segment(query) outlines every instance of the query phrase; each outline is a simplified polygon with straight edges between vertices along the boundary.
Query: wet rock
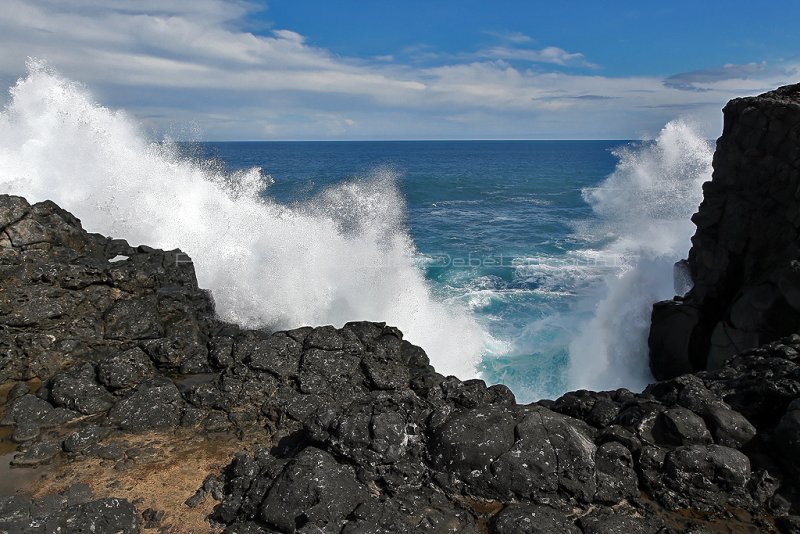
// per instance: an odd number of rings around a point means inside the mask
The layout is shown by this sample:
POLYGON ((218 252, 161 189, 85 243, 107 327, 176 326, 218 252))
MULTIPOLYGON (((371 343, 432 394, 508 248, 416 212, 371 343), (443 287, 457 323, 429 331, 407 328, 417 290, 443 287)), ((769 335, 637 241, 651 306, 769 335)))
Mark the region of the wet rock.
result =
POLYGON ((0 497, 0 531, 7 532, 23 532, 30 523, 31 500, 23 496, 10 496, 6 497, 0 497))
POLYGON ((139 430, 176 427, 180 422, 183 405, 183 401, 177 388, 173 382, 165 378, 155 378, 142 383, 130 394, 115 404, 108 414, 108 421, 124 430, 139 430))
POLYGON ((53 410, 53 406, 47 402, 31 394, 26 394, 13 400, 3 416, 1 424, 8 425, 19 423, 25 423, 44 424, 48 422, 48 416, 53 410))
POLYGON ((454 377, 448 377, 443 379, 437 378, 443 399, 461 408, 475 408, 485 406, 515 406, 515 400, 513 395, 507 387, 502 385, 487 387, 483 380, 475 379, 462 381, 454 377))
POLYGON ((395 499, 380 501, 374 498, 359 505, 351 515, 351 518, 342 530, 342 534, 369 534, 377 532, 463 532, 469 534, 477 534, 482 531, 477 527, 475 520, 466 511, 455 509, 442 495, 426 490, 420 490, 414 494, 395 499))
POLYGON ((12 387, 7 396, 6 402, 9 403, 27 394, 31 393, 31 390, 28 384, 24 382, 18 382, 12 387))
MULTIPOLYGON (((141 343, 144 350, 159 367, 165 369, 173 369, 183 374, 202 373, 212 371, 208 361, 207 351, 202 336, 193 320, 185 319, 176 319, 164 336, 153 339, 147 339, 141 343)), ((190 310, 186 310, 187 316, 190 310)))
POLYGON ((58 375, 53 379, 50 388, 50 394, 56 405, 88 415, 98 414, 109 409, 113 403, 113 398, 109 392, 95 382, 96 372, 92 364, 86 363, 58 375))
POLYGON ((106 338, 119 340, 136 339, 151 339, 164 337, 165 332, 158 311, 158 304, 154 296, 142 299, 122 300, 116 302, 110 310, 105 314, 105 332, 106 338))
POLYGON ((774 521, 779 530, 783 534, 797 534, 800 530, 800 516, 795 515, 779 517, 774 521))
POLYGON ((579 523, 584 534, 654 534, 662 532, 662 522, 655 518, 645 518, 632 516, 628 516, 618 513, 609 514, 599 513, 580 518, 579 523))
POLYGON ((86 450, 86 454, 97 457, 104 460, 120 460, 125 456, 126 448, 124 444, 118 442, 101 445, 95 445, 89 446, 86 450))
POLYGON ((508 451, 514 445, 515 439, 514 430, 516 423, 514 415, 507 410, 500 408, 484 408, 486 409, 465 410, 457 413, 433 431, 433 442, 432 453, 435 464, 442 469, 459 473, 463 476, 468 476, 473 470, 485 470, 496 459, 508 451))
POLYGON ((30 210, 30 206, 24 198, 18 196, 6 195, 0 196, 0 228, 4 229, 9 226, 21 220, 30 210))
POLYGON ((492 519, 490 530, 491 534, 580 534, 581 530, 569 520, 563 510, 557 510, 548 506, 527 504, 513 504, 507 506, 492 519))
POLYGON ((397 462, 407 454, 409 449, 421 440, 424 421, 428 413, 418 399, 408 395, 402 396, 379 392, 375 392, 364 398, 338 409, 326 408, 321 409, 306 423, 306 429, 314 441, 323 442, 334 452, 349 458, 361 465, 372 466, 397 462))
POLYGON ((64 495, 58 494, 53 495, 49 495, 33 501, 32 500, 30 514, 32 518, 37 518, 46 517, 61 511, 67 504, 68 500, 64 495))
POLYGON ((755 502, 764 505, 771 501, 780 487, 780 481, 776 478, 768 471, 762 469, 752 473, 748 486, 748 490, 755 502))
POLYGON ((676 449, 667 454, 664 461, 665 485, 672 490, 664 499, 665 505, 672 508, 689 507, 699 509, 720 508, 728 504, 740 504, 747 501, 745 494, 747 484, 750 478, 750 462, 747 456, 737 450, 716 445, 703 446, 693 445, 676 449))
POLYGON ((79 534, 134 534, 139 532, 140 523, 135 507, 125 499, 109 498, 77 505, 60 512, 54 521, 48 517, 48 523, 54 524, 64 532, 79 534))
POLYGON ((309 348, 314 348, 326 351, 337 351, 342 349, 344 345, 344 341, 338 330, 332 326, 324 326, 316 328, 309 332, 304 341, 304 347, 309 348))
POLYGON ((223 533, 224 534, 269 534, 275 532, 274 530, 266 528, 254 522, 246 521, 240 522, 239 521, 227 526, 223 533))
POLYGON ((800 475, 800 398, 790 404, 775 430, 772 437, 772 443, 777 455, 778 460, 796 475, 800 475))
MULTIPOLYGON (((771 338, 790 323, 800 298, 798 266, 790 264, 774 277, 753 283, 731 302, 716 300, 731 321, 707 320, 708 307, 690 308, 716 291, 711 280, 694 271, 695 293, 664 308, 675 314, 667 350, 681 353, 676 361, 661 361, 665 375, 702 368, 707 370, 650 385, 644 393, 575 391, 558 399, 521 407, 507 387, 437 374, 424 351, 403 339, 399 330, 381 323, 349 323, 343 327, 306 327, 272 334, 247 330, 215 320, 210 296, 198 288, 191 265, 176 261, 179 251, 165 252, 85 233, 77 220, 50 203, 35 206, 0 195, 0 216, 12 220, 0 240, 0 379, 22 380, 37 376, 44 381, 35 396, 24 383, 13 389, 3 415, 21 441, 18 459, 31 465, 52 460, 63 445, 65 467, 93 456, 112 460, 98 463, 123 479, 170 448, 173 439, 235 431, 252 452, 237 454, 219 477, 209 476, 188 505, 210 497, 219 501, 212 516, 230 532, 486 532, 656 532, 667 524, 685 524, 686 516, 712 520, 728 514, 750 518, 759 529, 770 516, 789 517, 797 500, 796 402, 800 394, 800 337, 771 338), (728 359, 731 346, 748 342, 753 331, 772 342, 728 359), (165 448, 136 443, 153 429, 165 448), (108 261, 121 254, 126 261, 108 261)), ((9 512, 54 526, 72 513, 71 528, 103 529, 103 513, 61 494, 33 502, 9 503, 9 512)), ((720 184, 707 186, 709 202, 697 222, 706 237, 718 220, 708 214, 720 184)), ((132 528, 126 502, 107 502, 123 531, 132 528)), ((170 515, 152 511, 132 519, 165 529, 170 515)), ((723 273, 712 265, 721 259, 696 254, 688 266, 709 263, 704 273, 723 273)), ((738 234, 724 247, 745 251, 756 241, 738 234)), ((742 274, 746 279, 762 268, 752 263, 742 274)), ((734 235, 750 223, 732 220, 734 235)), ((742 259, 721 251, 730 261, 742 259)), ((709 243, 697 241, 699 252, 709 243)))
POLYGON ((354 395, 365 392, 364 380, 359 367, 360 360, 358 357, 339 350, 326 350, 315 347, 311 347, 303 352, 299 374, 300 388, 303 393, 316 394, 324 394, 336 391, 346 395, 354 395))
POLYGON ((234 362, 233 351, 233 347, 234 341, 232 337, 228 336, 219 336, 209 339, 208 346, 208 358, 210 363, 217 369, 221 369, 232 366, 234 362))
POLYGON ((395 360, 389 359, 381 360, 374 358, 364 358, 361 363, 364 374, 369 382, 371 389, 386 390, 400 390, 408 387, 410 382, 410 372, 407 366, 395 360))
POLYGON ((258 508, 272 480, 277 477, 285 463, 279 463, 265 449, 257 449, 253 454, 239 453, 235 455, 231 463, 225 470, 225 478, 226 494, 225 498, 215 510, 213 516, 214 520, 226 524, 231 524, 237 521, 250 521, 258 517, 258 508), (265 479, 260 482, 256 479, 265 479))
POLYGON ((609 442, 617 442, 623 445, 633 454, 638 454, 642 446, 641 442, 632 432, 621 426, 612 424, 601 430, 596 439, 596 443, 601 444, 609 442))
POLYGON ((17 424, 12 435, 12 440, 17 443, 21 443, 32 440, 38 437, 40 433, 40 427, 35 423, 27 421, 24 421, 17 424))
POLYGON ((559 490, 584 501, 591 501, 596 491, 595 466, 596 448, 587 425, 579 421, 543 408, 537 408, 530 411, 516 426, 515 433, 518 438, 511 447, 492 464, 493 477, 492 484, 497 489, 528 497, 537 492, 553 493, 559 490))
POLYGON ((135 347, 124 352, 116 354, 99 363, 97 373, 99 382, 110 389, 125 389, 134 387, 154 375, 155 371, 148 355, 139 348, 135 347))
POLYGON ((318 449, 307 448, 291 461, 278 476, 268 491, 260 508, 260 519, 284 532, 294 532, 301 527, 308 529, 338 530, 345 520, 358 506, 369 498, 369 493, 366 487, 358 482, 351 466, 339 464, 328 454, 318 449))
POLYGON ((699 320, 699 313, 697 308, 672 301, 665 301, 654 304, 651 317, 651 327, 649 335, 649 365, 654 377, 660 380, 667 379, 691 372, 695 368, 691 359, 692 349, 692 333, 697 328, 699 320))
POLYGON ((713 441, 702 417, 687 409, 678 407, 667 410, 658 415, 653 432, 658 442, 669 445, 709 444, 713 441))
POLYGON ((207 499, 207 494, 205 490, 201 488, 190 497, 186 500, 184 504, 190 508, 195 508, 201 505, 207 499))
POLYGON ((100 427, 96 425, 88 425, 72 433, 64 440, 63 447, 66 452, 72 453, 83 452, 95 444, 108 435, 110 429, 100 427))
POLYGON ((554 402, 549 408, 559 413, 583 420, 592 410, 598 399, 598 394, 587 390, 579 390, 572 392, 568 392, 554 402))
POLYGON ((59 494, 66 499, 65 504, 67 506, 73 506, 89 502, 93 499, 93 495, 88 485, 84 483, 78 483, 69 487, 59 494))
POLYGON ((619 405, 609 399, 599 398, 594 403, 591 409, 585 418, 586 422, 598 428, 603 428, 608 426, 613 423, 619 413, 620 409, 619 405))
POLYGON ((12 465, 23 467, 34 466, 44 464, 53 460, 61 451, 61 443, 55 440, 42 440, 30 444, 21 452, 16 455, 12 461, 12 465))
POLYGON ((161 523, 165 516, 165 512, 161 510, 157 510, 152 508, 147 508, 142 512, 142 516, 143 522, 142 527, 146 529, 155 529, 159 527, 161 523))
POLYGON ((634 467, 634 462, 631 452, 623 445, 614 441, 610 441, 599 446, 596 453, 597 487, 594 501, 609 504, 615 504, 625 499, 632 498, 638 495, 638 477, 634 467))
POLYGON ((278 377, 291 377, 297 375, 299 368, 302 348, 301 344, 288 336, 279 334, 264 338, 249 335, 236 342, 233 356, 238 360, 246 362, 253 370, 266 371, 278 377))
POLYGON ((716 444, 733 448, 740 449, 748 445, 757 436, 757 430, 743 415, 726 407, 718 406, 714 406, 704 411, 703 416, 716 444))
POLYGON ((203 483, 202 489, 213 498, 218 501, 221 501, 224 497, 224 480, 220 477, 212 474, 212 475, 207 476, 203 483))

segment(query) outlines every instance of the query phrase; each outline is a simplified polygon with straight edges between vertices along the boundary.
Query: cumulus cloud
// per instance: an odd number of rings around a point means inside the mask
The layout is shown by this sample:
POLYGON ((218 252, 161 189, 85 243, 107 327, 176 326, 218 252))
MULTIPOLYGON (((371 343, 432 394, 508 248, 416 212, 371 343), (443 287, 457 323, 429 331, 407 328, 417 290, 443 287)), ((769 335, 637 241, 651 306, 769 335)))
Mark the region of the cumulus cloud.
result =
POLYGON ((22 76, 27 56, 43 58, 64 74, 87 85, 105 105, 125 108, 154 133, 179 131, 187 124, 197 125, 208 139, 446 138, 628 138, 654 132, 677 114, 690 112, 709 124, 709 136, 718 132, 719 108, 731 97, 788 82, 788 70, 765 65, 731 66, 670 76, 602 76, 582 53, 552 46, 532 47, 533 39, 523 34, 506 33, 493 36, 502 44, 479 51, 448 56, 421 44, 390 56, 367 58, 342 57, 314 45, 312 40, 290 28, 262 27, 260 32, 251 31, 252 4, 233 0, 72 0, 5 0, 0 26, 0 81, 22 76))

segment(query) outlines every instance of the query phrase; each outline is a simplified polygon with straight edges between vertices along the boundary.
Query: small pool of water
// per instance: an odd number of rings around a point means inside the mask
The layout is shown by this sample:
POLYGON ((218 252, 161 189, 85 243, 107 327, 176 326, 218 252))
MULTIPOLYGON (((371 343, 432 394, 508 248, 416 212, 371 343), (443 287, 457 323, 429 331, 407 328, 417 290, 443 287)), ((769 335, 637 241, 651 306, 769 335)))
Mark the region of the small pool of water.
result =
MULTIPOLYGON (((20 468, 10 466, 16 451, 17 444, 12 441, 13 427, 9 426, 0 426, 0 497, 11 496, 11 495, 27 493, 34 489, 38 479, 42 477, 47 470, 47 466, 32 468, 20 468)), ((12 381, 0 385, 0 420, 4 414, 8 393, 16 383, 12 381)), ((37 381, 29 384, 34 392, 41 383, 37 381)))

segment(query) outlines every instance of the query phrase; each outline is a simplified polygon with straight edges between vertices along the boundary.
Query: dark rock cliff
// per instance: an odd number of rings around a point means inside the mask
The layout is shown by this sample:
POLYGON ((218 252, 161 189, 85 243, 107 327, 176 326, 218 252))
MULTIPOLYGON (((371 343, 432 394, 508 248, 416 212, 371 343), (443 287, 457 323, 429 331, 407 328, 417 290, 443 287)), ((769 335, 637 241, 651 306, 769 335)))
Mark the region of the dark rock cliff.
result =
POLYGON ((799 84, 784 87, 755 97, 734 99, 724 107, 724 130, 718 141, 713 163, 713 179, 704 185, 704 199, 692 220, 698 226, 688 258, 679 268, 688 270, 694 285, 687 295, 654 305, 649 343, 651 369, 657 379, 670 378, 686 372, 718 368, 729 358, 743 351, 800 331, 800 116, 800 88, 799 84))
POLYGON ((798 532, 800 506, 796 485, 800 469, 800 335, 737 356, 714 371, 686 375, 650 386, 644 393, 578 391, 554 400, 519 406, 508 388, 438 375, 421 349, 406 341, 396 328, 369 321, 272 333, 245 330, 215 320, 210 295, 198 288, 191 262, 184 254, 137 247, 83 231, 78 220, 51 202, 30 205, 19 197, 0 196, 0 364, 5 400, 0 411, 0 445, 14 447, 13 470, 1 464, 0 469, 20 477, 15 495, 0 496, 0 532, 221 532, 247 534, 278 532, 426 532, 559 533, 798 532), (36 466, 36 481, 20 476, 36 466))

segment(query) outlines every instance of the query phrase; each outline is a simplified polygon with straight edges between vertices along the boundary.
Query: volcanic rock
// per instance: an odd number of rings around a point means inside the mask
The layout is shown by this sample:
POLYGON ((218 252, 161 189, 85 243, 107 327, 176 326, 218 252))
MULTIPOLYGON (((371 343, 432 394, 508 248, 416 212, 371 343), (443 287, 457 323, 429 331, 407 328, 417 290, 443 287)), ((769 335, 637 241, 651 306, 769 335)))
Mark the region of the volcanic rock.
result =
POLYGON ((724 128, 713 158, 713 178, 703 186, 704 199, 692 220, 697 228, 687 260, 693 288, 686 294, 654 305, 650 335, 650 366, 656 379, 670 378, 693 371, 718 368, 734 355, 797 332, 800 327, 800 169, 800 84, 782 87, 758 96, 733 99, 723 108, 724 128))

